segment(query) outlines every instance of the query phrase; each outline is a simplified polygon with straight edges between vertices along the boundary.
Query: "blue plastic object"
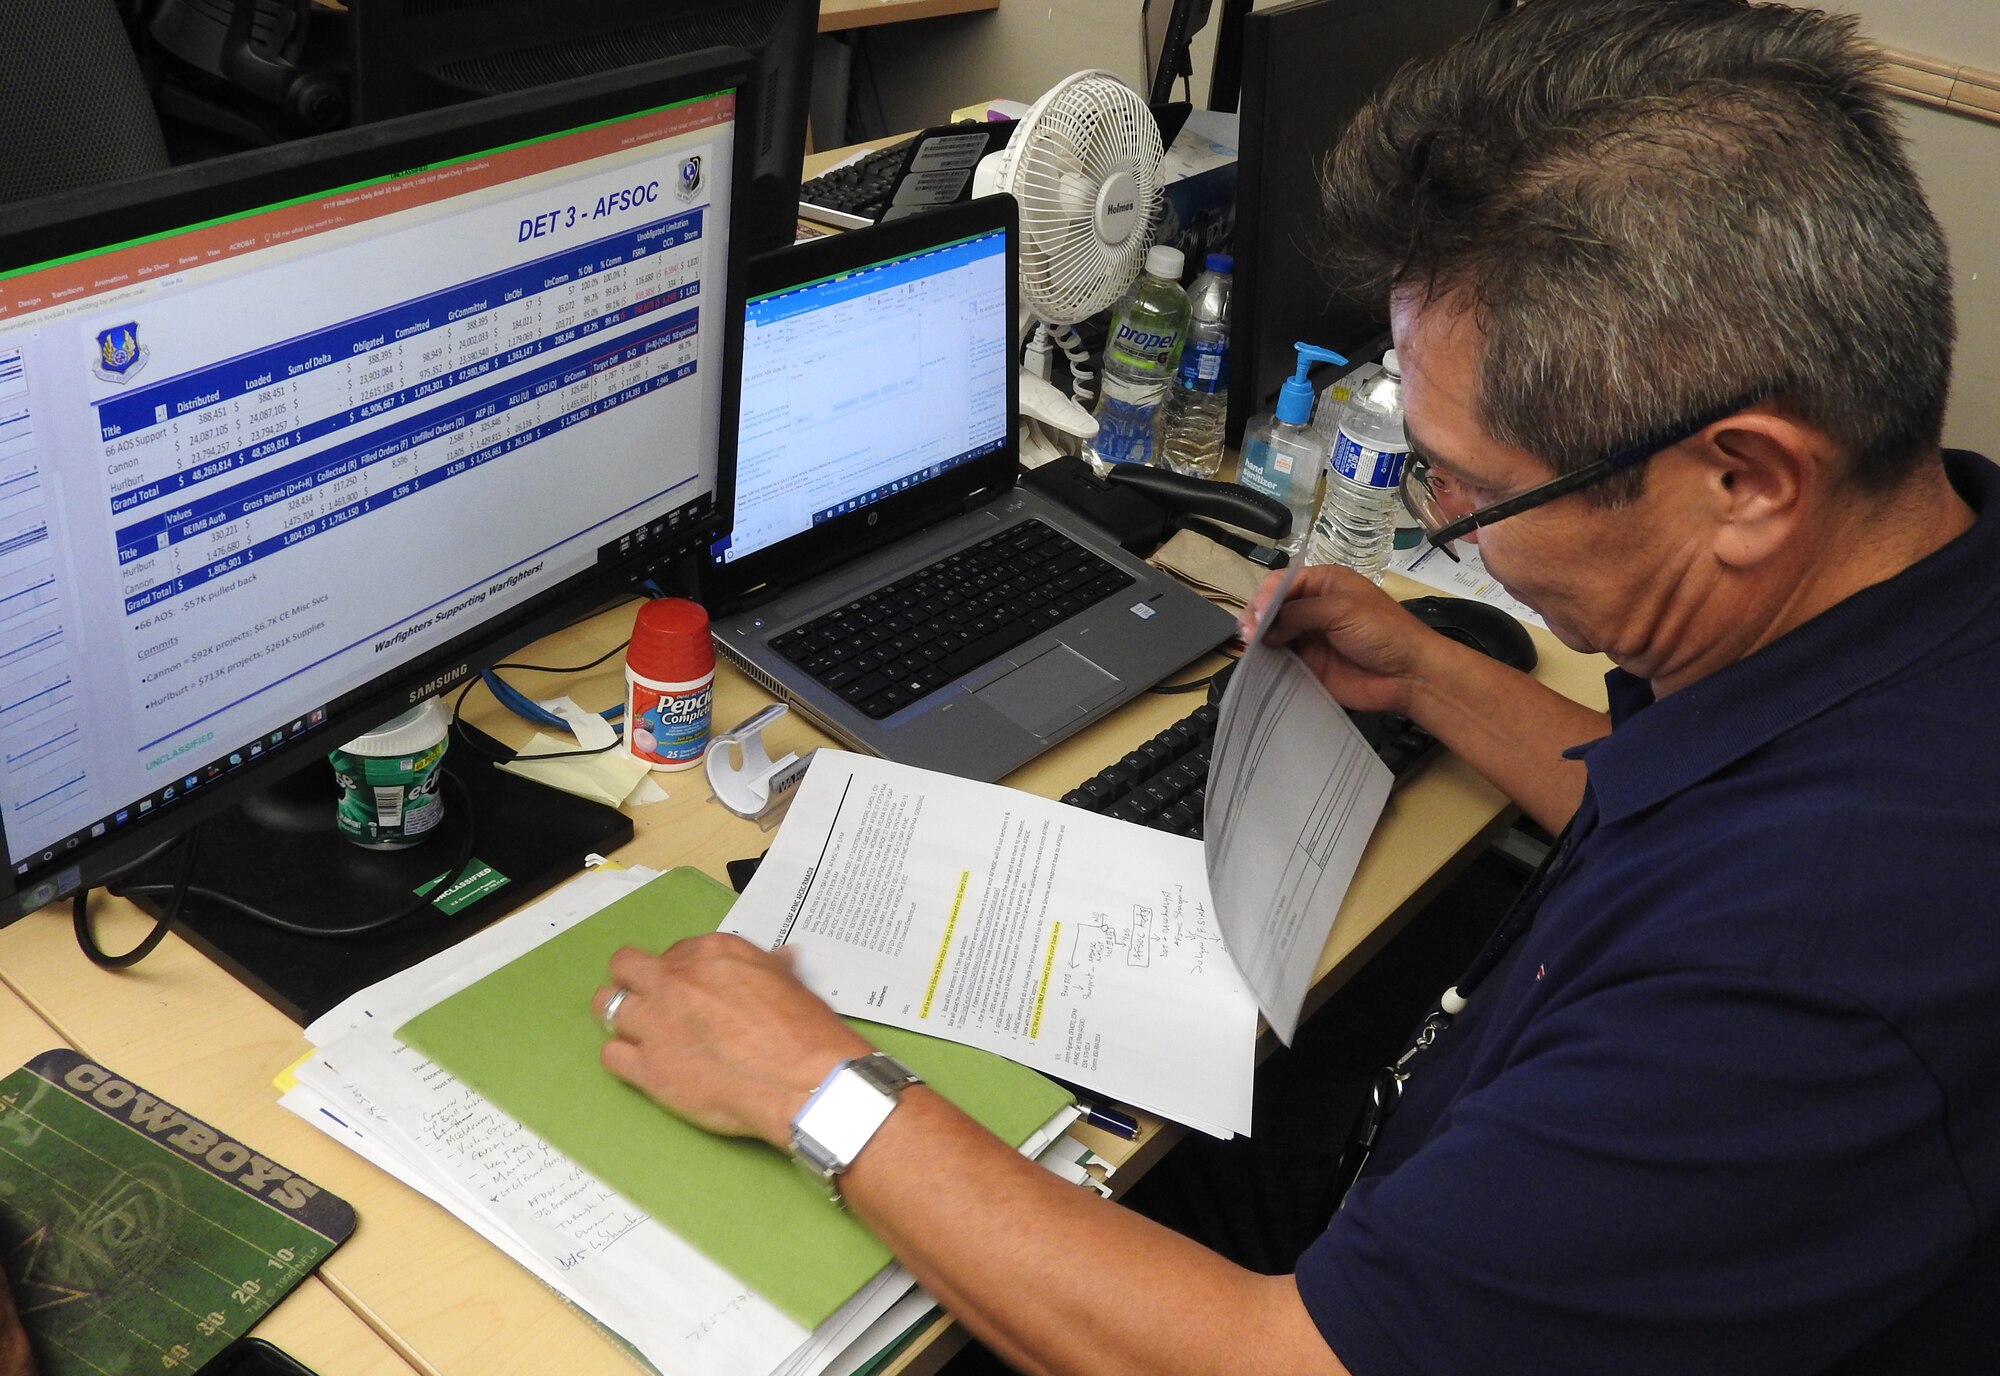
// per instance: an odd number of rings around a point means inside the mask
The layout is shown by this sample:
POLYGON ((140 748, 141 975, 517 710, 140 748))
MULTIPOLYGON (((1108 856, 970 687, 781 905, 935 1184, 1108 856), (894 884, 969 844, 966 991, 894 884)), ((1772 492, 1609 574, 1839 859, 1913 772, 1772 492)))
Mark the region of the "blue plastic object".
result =
POLYGON ((1281 387, 1275 413, 1280 422, 1293 425, 1304 425, 1309 420, 1315 395, 1308 374, 1312 363, 1317 362, 1345 365, 1348 359, 1335 351, 1299 340, 1295 345, 1298 356, 1295 372, 1281 387))

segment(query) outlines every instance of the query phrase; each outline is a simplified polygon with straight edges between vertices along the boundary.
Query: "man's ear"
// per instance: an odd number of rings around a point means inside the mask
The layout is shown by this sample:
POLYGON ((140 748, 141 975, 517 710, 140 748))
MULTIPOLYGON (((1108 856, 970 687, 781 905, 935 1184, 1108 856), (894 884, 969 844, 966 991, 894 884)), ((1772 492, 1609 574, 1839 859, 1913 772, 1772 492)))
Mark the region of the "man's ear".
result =
POLYGON ((1748 568, 1763 563, 1785 547, 1798 530, 1825 480, 1828 458, 1815 432, 1782 415, 1755 409, 1737 413, 1705 429, 1687 446, 1713 520, 1715 554, 1727 567, 1748 568))

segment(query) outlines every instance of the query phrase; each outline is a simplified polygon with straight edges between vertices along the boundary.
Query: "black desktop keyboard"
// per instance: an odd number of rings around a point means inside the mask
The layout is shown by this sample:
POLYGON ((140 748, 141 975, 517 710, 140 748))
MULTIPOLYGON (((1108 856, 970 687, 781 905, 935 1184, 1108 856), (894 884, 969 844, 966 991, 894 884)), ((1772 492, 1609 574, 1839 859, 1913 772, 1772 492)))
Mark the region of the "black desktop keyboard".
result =
MULTIPOLYGON (((1222 687, 1231 666, 1225 666, 1210 684, 1209 701, 1065 795, 1061 802, 1193 838, 1202 836, 1206 785, 1222 687)), ((1406 718, 1390 713, 1349 711, 1364 738, 1391 770, 1397 785, 1441 749, 1436 739, 1406 718)))
POLYGON ((878 222, 889 206, 900 168, 914 138, 871 151, 853 162, 802 182, 800 189, 800 215, 807 219, 832 218, 836 224, 855 228, 849 221, 878 222), (833 211, 833 216, 817 215, 816 211, 833 211))
POLYGON ((873 719, 879 719, 940 688, 1135 582, 1133 577, 1041 521, 1031 518, 775 638, 772 647, 873 719))

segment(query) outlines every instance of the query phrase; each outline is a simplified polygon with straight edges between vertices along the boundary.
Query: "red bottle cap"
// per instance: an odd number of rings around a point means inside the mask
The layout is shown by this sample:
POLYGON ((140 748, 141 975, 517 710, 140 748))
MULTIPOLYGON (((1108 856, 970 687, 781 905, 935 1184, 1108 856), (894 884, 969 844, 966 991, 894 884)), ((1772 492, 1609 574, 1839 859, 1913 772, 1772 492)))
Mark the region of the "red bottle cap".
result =
POLYGON ((626 657, 627 666, 638 676, 661 682, 686 682, 699 680, 714 670, 715 658, 707 612, 698 603, 682 598, 659 598, 643 604, 637 615, 626 657))

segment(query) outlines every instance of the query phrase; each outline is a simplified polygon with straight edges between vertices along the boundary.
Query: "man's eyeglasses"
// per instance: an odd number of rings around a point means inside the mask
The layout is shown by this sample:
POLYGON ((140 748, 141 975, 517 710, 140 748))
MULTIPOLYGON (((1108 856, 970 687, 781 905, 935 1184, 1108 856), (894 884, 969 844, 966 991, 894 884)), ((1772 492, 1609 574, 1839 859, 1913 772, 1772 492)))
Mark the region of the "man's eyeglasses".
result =
POLYGON ((1479 528, 1532 509, 1634 467, 1700 433, 1703 429, 1771 394, 1762 389, 1635 444, 1616 449, 1582 467, 1509 497, 1454 517, 1452 511, 1464 507, 1459 483, 1413 451, 1408 458, 1400 484, 1402 499, 1424 530, 1427 543, 1457 560, 1451 543, 1479 528))

